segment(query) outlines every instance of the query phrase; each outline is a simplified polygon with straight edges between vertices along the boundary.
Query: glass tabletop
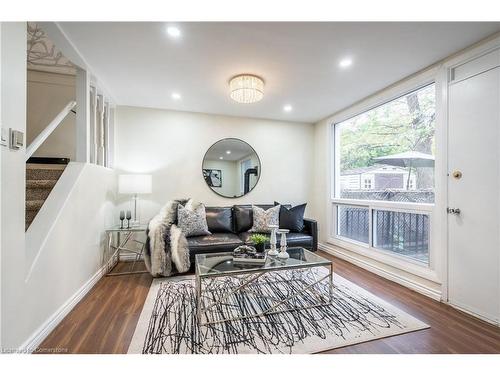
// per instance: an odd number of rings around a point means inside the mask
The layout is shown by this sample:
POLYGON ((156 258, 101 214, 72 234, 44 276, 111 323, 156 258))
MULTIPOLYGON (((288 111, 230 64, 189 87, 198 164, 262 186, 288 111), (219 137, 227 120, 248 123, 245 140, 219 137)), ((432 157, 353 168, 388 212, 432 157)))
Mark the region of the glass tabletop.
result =
POLYGON ((132 226, 128 228, 126 227, 121 228, 120 225, 113 226, 106 229, 106 232, 141 232, 146 231, 147 227, 145 224, 143 225, 132 226))
POLYGON ((288 269, 320 266, 324 265, 327 266, 331 265, 331 261, 301 247, 292 247, 287 249, 287 253, 291 256, 287 259, 281 259, 275 256, 267 256, 265 264, 258 264, 234 263, 233 260, 232 252, 204 254, 197 254, 195 258, 196 260, 196 274, 200 276, 212 276, 219 275, 249 273, 257 271, 288 269))

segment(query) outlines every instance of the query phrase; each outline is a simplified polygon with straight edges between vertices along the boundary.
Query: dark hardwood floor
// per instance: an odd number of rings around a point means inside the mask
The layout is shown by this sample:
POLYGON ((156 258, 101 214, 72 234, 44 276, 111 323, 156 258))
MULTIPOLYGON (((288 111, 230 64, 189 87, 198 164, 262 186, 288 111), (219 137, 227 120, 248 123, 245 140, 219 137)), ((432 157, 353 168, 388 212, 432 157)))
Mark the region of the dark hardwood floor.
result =
MULTIPOLYGON (((335 272, 430 325, 429 329, 376 340, 329 351, 324 353, 500 353, 500 328, 483 322, 475 318, 376 275, 342 260, 321 252, 319 253, 335 261, 335 272)), ((145 273, 141 274, 106 277, 102 278, 83 300, 72 310, 40 346, 41 349, 60 348, 66 349, 68 353, 126 353, 153 277, 145 273)), ((123 263, 116 267, 127 267, 123 263)))

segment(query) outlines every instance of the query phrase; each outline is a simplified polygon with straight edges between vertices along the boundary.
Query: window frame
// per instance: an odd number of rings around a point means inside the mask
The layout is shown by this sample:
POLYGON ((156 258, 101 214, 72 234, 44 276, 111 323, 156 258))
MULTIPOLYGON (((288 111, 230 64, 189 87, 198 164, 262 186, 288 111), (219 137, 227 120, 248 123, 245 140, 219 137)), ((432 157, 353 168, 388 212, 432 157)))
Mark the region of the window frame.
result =
POLYGON ((327 242, 388 265, 398 268, 429 280, 440 282, 436 269, 438 265, 438 261, 435 249, 435 211, 439 197, 436 190, 440 184, 441 172, 436 164, 434 172, 435 176, 435 203, 417 203, 336 198, 340 195, 340 148, 338 144, 339 136, 339 129, 338 124, 381 106, 412 92, 433 84, 435 85, 436 95, 436 117, 435 134, 437 148, 441 143, 440 139, 438 143, 439 134, 440 108, 441 101, 440 94, 441 86, 437 78, 437 69, 432 69, 419 76, 390 88, 363 101, 354 106, 335 115, 329 120, 330 164, 329 172, 330 177, 328 220, 328 231, 327 242), (397 254, 373 246, 373 213, 374 209, 429 215, 429 260, 428 264, 397 254), (369 209, 369 241, 368 245, 360 242, 351 240, 337 235, 337 205, 348 205, 361 207, 369 209))

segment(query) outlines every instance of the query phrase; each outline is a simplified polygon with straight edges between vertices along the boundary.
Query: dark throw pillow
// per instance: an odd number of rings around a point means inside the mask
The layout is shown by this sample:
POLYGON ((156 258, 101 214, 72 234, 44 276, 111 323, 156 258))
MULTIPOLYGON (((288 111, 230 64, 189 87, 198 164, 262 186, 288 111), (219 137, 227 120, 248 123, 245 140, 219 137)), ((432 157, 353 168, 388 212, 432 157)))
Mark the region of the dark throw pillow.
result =
POLYGON ((304 214, 306 206, 306 203, 299 205, 292 208, 288 208, 284 205, 280 205, 279 224, 280 229, 288 229, 292 232, 301 232, 304 228, 304 214))
POLYGON ((253 212, 251 206, 234 206, 235 225, 235 229, 236 233, 242 233, 247 231, 252 228, 253 220, 253 212))

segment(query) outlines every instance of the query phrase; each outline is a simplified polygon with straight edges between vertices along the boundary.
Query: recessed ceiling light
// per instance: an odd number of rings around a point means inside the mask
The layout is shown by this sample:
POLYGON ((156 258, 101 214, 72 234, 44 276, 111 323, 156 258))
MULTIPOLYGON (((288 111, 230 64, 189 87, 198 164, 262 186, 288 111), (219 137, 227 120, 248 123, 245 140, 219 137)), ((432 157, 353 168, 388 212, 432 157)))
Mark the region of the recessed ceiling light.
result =
POLYGON ((342 68, 346 68, 352 65, 353 62, 351 58, 345 58, 341 60, 340 59, 339 66, 342 68))
POLYGON ((289 112, 292 111, 293 107, 290 105, 288 104, 284 106, 283 109, 285 112, 289 112))
POLYGON ((178 93, 175 92, 171 94, 172 99, 176 100, 180 100, 181 99, 181 95, 178 93))
POLYGON ((220 160, 224 160, 223 159, 222 155, 221 157, 219 157, 220 160))
POLYGON ((167 32, 170 37, 177 38, 181 36, 181 32, 178 28, 173 26, 169 26, 168 28, 167 26, 167 32))
POLYGON ((228 150, 227 149, 226 154, 231 154, 231 152, 232 151, 228 150))

